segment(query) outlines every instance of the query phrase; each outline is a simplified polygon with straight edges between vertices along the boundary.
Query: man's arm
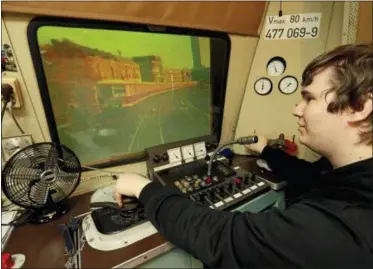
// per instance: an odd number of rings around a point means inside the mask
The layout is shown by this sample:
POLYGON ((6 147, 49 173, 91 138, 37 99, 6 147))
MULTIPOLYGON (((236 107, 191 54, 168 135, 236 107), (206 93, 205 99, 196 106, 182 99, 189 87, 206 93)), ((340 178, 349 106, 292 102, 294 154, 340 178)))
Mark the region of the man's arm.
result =
POLYGON ((154 182, 147 185, 140 194, 139 200, 144 204, 147 217, 165 239, 194 256, 209 267, 242 268, 290 268, 294 266, 301 267, 311 260, 322 259, 326 256, 331 257, 334 252, 338 253, 337 249, 350 242, 343 236, 343 227, 334 216, 329 219, 325 216, 328 212, 319 210, 315 207, 309 206, 303 204, 292 207, 283 212, 276 210, 266 213, 251 214, 247 213, 218 211, 195 203, 184 196, 176 189, 164 187, 154 182))
POLYGON ((308 180, 313 180, 317 179, 320 174, 321 170, 329 170, 332 168, 330 164, 326 158, 322 158, 315 162, 309 162, 290 155, 282 150, 273 148, 266 146, 261 153, 261 157, 266 160, 269 166, 277 176, 281 178, 290 182, 297 181, 301 181, 304 183, 308 180))

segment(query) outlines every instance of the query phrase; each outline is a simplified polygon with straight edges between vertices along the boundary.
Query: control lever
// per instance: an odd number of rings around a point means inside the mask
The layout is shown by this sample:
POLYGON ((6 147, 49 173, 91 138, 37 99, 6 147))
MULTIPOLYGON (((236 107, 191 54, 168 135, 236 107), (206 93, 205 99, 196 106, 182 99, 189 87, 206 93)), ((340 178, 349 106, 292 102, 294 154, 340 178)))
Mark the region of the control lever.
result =
POLYGON ((105 208, 109 208, 120 211, 121 212, 127 212, 127 211, 136 209, 140 205, 138 201, 136 199, 128 197, 127 197, 122 200, 123 206, 124 207, 118 207, 120 206, 116 203, 114 202, 98 202, 90 203, 90 208, 93 209, 105 208))
POLYGON ((121 208, 117 203, 109 202, 93 202, 95 203, 90 203, 90 207, 92 210, 96 209, 105 208, 109 208, 114 209, 120 211, 127 211, 128 209, 121 208))
POLYGON ((258 181, 256 177, 256 174, 253 173, 251 179, 252 182, 255 183, 258 181))
POLYGON ((213 202, 208 198, 211 198, 209 194, 207 193, 202 193, 201 196, 201 198, 205 200, 205 201, 211 205, 213 205, 213 202))
POLYGON ((267 144, 271 147, 283 149, 285 149, 285 138, 284 134, 280 134, 279 137, 280 138, 274 139, 268 139, 268 140, 267 144))
POLYGON ((209 199, 206 197, 204 197, 205 201, 206 201, 211 205, 213 205, 213 202, 209 199))
POLYGON ((233 194, 228 191, 229 185, 224 185, 224 187, 222 189, 223 192, 230 196, 233 194))
POLYGON ((236 186, 235 183, 231 182, 230 184, 229 182, 228 189, 231 190, 231 191, 233 194, 236 186))
POLYGON ((215 193, 216 198, 217 198, 221 201, 223 201, 225 199, 223 198, 217 193, 215 193))

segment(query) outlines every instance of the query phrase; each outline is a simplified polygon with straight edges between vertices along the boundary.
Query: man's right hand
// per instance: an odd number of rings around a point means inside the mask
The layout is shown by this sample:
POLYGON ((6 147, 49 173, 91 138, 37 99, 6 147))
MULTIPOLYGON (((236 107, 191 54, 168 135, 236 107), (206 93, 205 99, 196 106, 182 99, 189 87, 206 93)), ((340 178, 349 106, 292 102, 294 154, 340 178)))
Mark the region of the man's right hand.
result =
POLYGON ((265 146, 268 144, 268 139, 263 136, 258 135, 258 141, 257 143, 245 145, 246 148, 250 151, 254 153, 261 154, 265 146))

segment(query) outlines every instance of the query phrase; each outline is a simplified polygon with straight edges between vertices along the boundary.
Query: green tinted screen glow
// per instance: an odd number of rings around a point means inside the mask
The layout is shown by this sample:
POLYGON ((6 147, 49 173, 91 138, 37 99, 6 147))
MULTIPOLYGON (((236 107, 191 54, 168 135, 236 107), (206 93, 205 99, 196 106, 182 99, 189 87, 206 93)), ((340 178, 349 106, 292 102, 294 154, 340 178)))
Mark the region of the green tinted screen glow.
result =
POLYGON ((76 153, 83 164, 91 165, 109 161, 110 159, 141 152, 148 147, 211 134, 210 38, 183 35, 96 29, 74 28, 55 26, 43 26, 38 29, 37 37, 50 98, 60 141, 76 153))

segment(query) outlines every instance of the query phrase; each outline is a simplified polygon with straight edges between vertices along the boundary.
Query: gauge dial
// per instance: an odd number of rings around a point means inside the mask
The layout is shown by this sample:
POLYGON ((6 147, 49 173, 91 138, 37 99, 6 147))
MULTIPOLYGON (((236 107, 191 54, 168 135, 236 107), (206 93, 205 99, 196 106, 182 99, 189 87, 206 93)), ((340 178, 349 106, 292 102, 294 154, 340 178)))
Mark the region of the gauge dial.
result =
POLYGON ((193 145, 187 145, 189 146, 184 146, 180 149, 182 150, 182 155, 184 160, 189 159, 194 157, 194 150, 193 145))
POLYGON ((169 156, 169 162, 171 163, 180 162, 182 160, 182 156, 180 148, 179 147, 177 148, 167 150, 167 152, 169 156))
POLYGON ((254 85, 254 89, 257 94, 262 95, 268 95, 272 90, 272 83, 268 78, 264 78, 264 77, 257 80, 254 85))
POLYGON ((206 154, 206 147, 205 142, 202 142, 194 144, 194 149, 196 157, 197 156, 205 156, 206 154))
POLYGON ((286 68, 286 63, 284 59, 280 57, 274 57, 268 62, 267 67, 267 72, 269 76, 279 76, 283 74, 286 68))
POLYGON ((297 90, 298 86, 298 81, 295 77, 291 76, 287 76, 283 78, 282 78, 280 82, 279 81, 279 86, 278 86, 281 93, 286 94, 288 95, 293 93, 297 90))

